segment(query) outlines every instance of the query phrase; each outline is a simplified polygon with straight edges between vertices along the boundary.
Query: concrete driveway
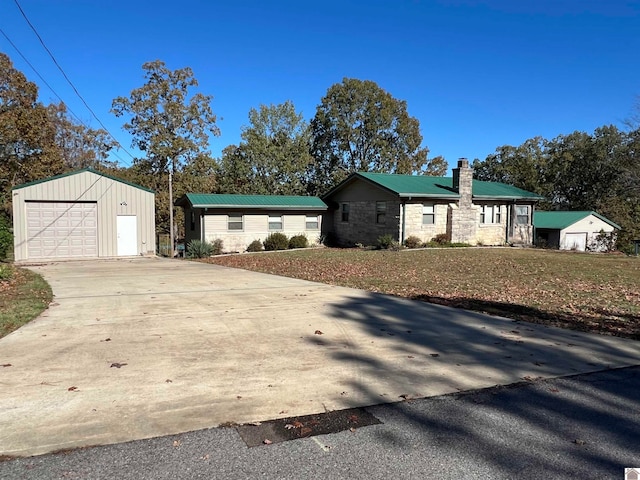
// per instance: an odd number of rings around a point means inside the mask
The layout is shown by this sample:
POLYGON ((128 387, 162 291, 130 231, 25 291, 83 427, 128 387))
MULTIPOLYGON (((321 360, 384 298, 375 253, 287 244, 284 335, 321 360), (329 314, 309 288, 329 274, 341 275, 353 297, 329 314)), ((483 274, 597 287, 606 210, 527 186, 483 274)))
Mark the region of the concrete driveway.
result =
POLYGON ((55 263, 31 267, 49 281, 56 297, 50 308, 36 320, 0 341, 0 387, 0 454, 24 456, 89 445, 107 444, 184 432, 229 423, 243 423, 397 401, 495 385, 640 364, 638 342, 549 328, 355 290, 192 262, 150 258, 55 263))

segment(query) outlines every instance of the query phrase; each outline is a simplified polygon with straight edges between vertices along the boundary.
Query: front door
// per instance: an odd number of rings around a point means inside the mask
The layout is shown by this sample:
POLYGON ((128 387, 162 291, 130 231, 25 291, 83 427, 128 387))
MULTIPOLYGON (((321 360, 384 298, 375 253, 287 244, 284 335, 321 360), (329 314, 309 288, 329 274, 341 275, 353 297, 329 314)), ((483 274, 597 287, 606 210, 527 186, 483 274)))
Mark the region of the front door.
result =
POLYGON ((137 239, 137 217, 133 215, 119 215, 117 218, 117 256, 134 256, 138 254, 137 239))

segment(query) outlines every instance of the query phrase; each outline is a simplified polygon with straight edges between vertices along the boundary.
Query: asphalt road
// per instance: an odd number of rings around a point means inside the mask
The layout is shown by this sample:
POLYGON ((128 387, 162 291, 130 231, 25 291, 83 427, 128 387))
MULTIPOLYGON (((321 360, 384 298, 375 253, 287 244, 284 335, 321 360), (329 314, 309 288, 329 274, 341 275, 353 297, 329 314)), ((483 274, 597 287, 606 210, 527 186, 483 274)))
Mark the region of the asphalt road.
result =
POLYGON ((625 467, 640 467, 640 366, 422 399, 417 399, 366 408, 383 423, 337 433, 248 448, 233 427, 202 430, 183 434, 0 462, 0 479, 243 479, 250 478, 331 479, 360 478, 365 479, 412 478, 457 479, 461 478, 488 479, 616 479, 623 478, 625 467))

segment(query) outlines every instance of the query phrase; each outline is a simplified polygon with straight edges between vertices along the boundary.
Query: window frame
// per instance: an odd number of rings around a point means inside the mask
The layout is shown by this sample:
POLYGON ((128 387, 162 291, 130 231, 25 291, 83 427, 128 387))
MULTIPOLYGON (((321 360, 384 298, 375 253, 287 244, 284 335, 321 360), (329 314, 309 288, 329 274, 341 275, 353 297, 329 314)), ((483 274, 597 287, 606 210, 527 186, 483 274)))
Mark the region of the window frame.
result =
POLYGON ((480 224, 485 225, 497 225, 501 224, 502 215, 501 212, 501 205, 497 204, 481 204, 480 220, 480 224))
POLYGON ((435 217, 436 209, 435 203, 432 202, 422 203, 422 225, 435 225, 435 217), (431 221, 424 221, 428 219, 431 221))
POLYGON ((319 230, 320 224, 320 220, 319 215, 305 215, 305 229, 308 230, 319 230), (308 226, 311 224, 315 224, 315 226, 308 226), (314 221, 310 221, 310 219, 315 219, 314 221))
POLYGON ((387 201, 376 201, 375 223, 379 225, 383 225, 386 224, 387 201))
POLYGON ((350 206, 349 202, 342 202, 340 205, 341 218, 341 222, 345 223, 349 223, 350 206))
POLYGON ((283 215, 281 214, 268 214, 268 230, 271 232, 276 231, 280 231, 284 230, 284 222, 283 215), (272 219, 276 219, 277 220, 272 220, 272 219), (276 226, 272 226, 272 224, 274 225, 276 226))
POLYGON ((530 225, 531 211, 531 209, 529 205, 516 205, 515 208, 515 224, 518 225, 530 225), (526 209, 526 222, 524 222, 524 223, 520 221, 521 217, 525 217, 525 214, 523 214, 519 213, 519 209, 526 209))
POLYGON ((235 232, 244 230, 244 214, 227 214, 227 231, 231 231, 235 232), (239 224, 239 228, 232 227, 232 225, 236 225, 239 224))

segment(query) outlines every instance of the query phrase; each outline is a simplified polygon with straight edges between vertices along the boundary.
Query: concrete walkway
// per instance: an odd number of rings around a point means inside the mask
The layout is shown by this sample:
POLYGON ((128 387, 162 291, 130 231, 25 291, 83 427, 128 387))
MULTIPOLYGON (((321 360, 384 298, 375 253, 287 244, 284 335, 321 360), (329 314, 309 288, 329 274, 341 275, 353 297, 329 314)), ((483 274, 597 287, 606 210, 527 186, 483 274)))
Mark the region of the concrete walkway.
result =
POLYGON ((0 454, 24 456, 83 446, 114 443, 196 430, 230 422, 241 423, 396 401, 494 385, 640 364, 639 343, 628 340, 554 329, 350 289, 191 262, 142 258, 136 259, 54 263, 30 268, 46 276, 55 294, 54 303, 41 317, 0 341, 0 366, 0 386, 0 454))

